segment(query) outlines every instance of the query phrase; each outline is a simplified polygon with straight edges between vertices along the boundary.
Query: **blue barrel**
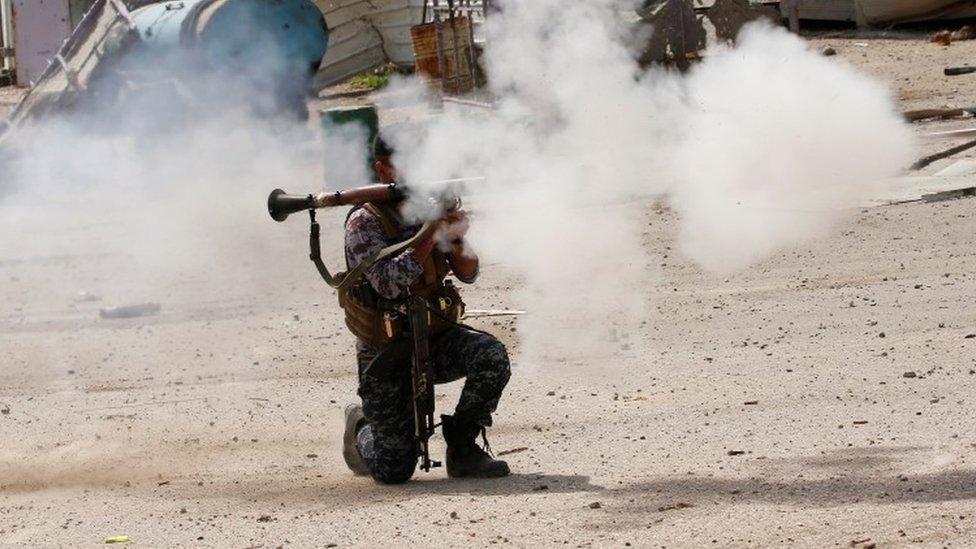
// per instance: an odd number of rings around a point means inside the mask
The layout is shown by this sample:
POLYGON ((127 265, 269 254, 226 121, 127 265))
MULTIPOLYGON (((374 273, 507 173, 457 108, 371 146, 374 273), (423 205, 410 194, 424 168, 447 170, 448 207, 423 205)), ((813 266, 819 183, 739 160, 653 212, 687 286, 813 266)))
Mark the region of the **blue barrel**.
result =
POLYGON ((311 0, 179 0, 148 5, 134 11, 132 15, 144 44, 152 48, 181 46, 203 51, 215 66, 224 66, 254 62, 268 56, 289 60, 304 67, 317 66, 325 54, 328 32, 322 13, 311 0))
POLYGON ((198 77, 207 77, 224 83, 224 89, 247 91, 227 101, 249 102, 260 115, 275 116, 282 112, 294 112, 303 118, 308 116, 305 100, 311 89, 312 80, 326 51, 329 34, 322 13, 311 0, 178 0, 148 5, 132 12, 141 39, 128 60, 138 70, 153 69, 178 75, 181 81, 198 77))

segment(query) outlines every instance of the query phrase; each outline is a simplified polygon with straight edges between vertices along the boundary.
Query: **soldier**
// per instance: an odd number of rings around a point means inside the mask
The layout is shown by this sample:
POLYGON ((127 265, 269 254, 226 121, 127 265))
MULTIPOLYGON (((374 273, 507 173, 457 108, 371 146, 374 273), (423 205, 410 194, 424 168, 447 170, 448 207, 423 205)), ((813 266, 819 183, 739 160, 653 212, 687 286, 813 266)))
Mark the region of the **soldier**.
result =
MULTIPOLYGON (((464 306, 452 282, 444 278, 451 272, 461 282, 471 284, 479 273, 479 260, 464 244, 468 224, 463 211, 453 211, 446 214, 408 249, 377 262, 366 270, 362 281, 339 295, 348 326, 357 338, 356 344, 361 405, 350 405, 345 409, 344 459, 353 473, 372 476, 378 483, 403 483, 412 477, 417 462, 409 358, 396 368, 394 376, 374 376, 367 367, 402 331, 405 318, 394 311, 407 295, 423 295, 435 312, 431 316, 430 356, 435 383, 446 383, 466 378, 454 415, 442 415, 442 429, 447 444, 446 469, 450 477, 498 477, 510 474, 508 464, 489 455, 485 428, 492 425, 492 415, 510 376, 510 362, 504 345, 494 336, 457 323, 464 306), (484 449, 476 443, 479 433, 484 441, 484 449)), ((345 259, 350 269, 387 246, 411 238, 421 227, 406 223, 400 215, 399 204, 366 204, 351 211, 345 225, 345 259)), ((374 170, 382 183, 395 183, 398 175, 392 163, 393 151, 380 136, 373 142, 374 170)))

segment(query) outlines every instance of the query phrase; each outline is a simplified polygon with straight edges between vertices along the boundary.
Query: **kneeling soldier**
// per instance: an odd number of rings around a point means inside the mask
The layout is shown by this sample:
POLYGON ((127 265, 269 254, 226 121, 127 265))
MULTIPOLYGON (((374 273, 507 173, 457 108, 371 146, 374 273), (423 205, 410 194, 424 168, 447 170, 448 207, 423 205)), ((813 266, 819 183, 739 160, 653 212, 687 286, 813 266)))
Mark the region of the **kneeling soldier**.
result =
MULTIPOLYGON (((417 459, 409 357, 391 370, 393 375, 375 375, 367 366, 392 342, 402 337, 405 316, 397 313, 408 295, 425 297, 431 310, 429 347, 435 384, 466 378, 454 415, 442 415, 442 429, 447 444, 446 467, 450 477, 498 477, 510 474, 506 462, 494 459, 487 451, 486 430, 510 376, 510 362, 504 345, 494 336, 457 323, 464 306, 454 284, 445 277, 450 273, 463 283, 472 283, 479 273, 479 258, 465 248, 466 217, 463 211, 451 211, 425 232, 413 245, 368 267, 361 282, 339 293, 340 302, 346 314, 346 324, 356 337, 361 404, 347 407, 343 454, 347 464, 356 474, 369 475, 381 483, 403 483, 413 475, 417 459), (437 246, 438 239, 449 242, 446 251, 437 246), (479 434, 485 442, 485 449, 478 445, 479 434)), ((350 211, 345 228, 345 251, 347 267, 351 269, 384 248, 413 237, 421 227, 407 224, 400 215, 399 204, 367 203, 350 211)), ((393 151, 379 136, 374 143, 375 171, 382 183, 396 183, 397 173, 391 161, 393 151)))

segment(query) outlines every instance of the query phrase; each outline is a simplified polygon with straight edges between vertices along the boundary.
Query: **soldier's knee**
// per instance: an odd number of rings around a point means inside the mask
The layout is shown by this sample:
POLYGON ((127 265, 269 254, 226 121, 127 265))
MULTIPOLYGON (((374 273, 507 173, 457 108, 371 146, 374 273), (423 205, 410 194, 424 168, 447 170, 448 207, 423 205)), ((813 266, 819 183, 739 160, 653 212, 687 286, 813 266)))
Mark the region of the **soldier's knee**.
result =
POLYGON ((403 458, 395 463, 389 464, 376 465, 371 472, 375 481, 384 484, 401 484, 406 482, 413 476, 416 466, 416 458, 411 453, 410 459, 403 458))
POLYGON ((488 368, 500 383, 503 387, 508 381, 511 374, 510 359, 506 347, 502 342, 495 338, 491 338, 487 343, 485 349, 485 355, 488 368))

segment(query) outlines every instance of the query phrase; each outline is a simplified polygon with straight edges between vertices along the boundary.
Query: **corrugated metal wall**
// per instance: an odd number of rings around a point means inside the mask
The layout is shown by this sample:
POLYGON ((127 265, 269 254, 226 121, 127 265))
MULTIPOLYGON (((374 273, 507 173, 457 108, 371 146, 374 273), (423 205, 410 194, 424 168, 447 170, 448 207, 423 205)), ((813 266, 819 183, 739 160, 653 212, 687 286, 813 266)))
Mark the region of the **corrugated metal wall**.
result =
POLYGON ((330 31, 328 50, 316 80, 317 87, 326 86, 389 61, 407 67, 413 65, 413 54, 409 28, 420 22, 423 8, 423 0, 313 0, 323 12, 330 31))

